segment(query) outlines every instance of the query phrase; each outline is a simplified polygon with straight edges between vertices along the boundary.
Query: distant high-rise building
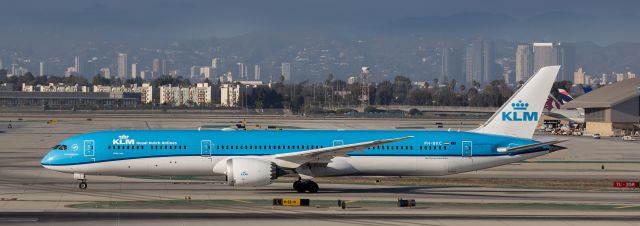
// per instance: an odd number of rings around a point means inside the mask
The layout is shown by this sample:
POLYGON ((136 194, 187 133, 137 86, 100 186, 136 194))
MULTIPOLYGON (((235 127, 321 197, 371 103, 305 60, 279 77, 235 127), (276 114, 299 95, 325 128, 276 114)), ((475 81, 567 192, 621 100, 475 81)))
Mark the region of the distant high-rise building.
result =
POLYGON ((75 71, 77 74, 81 74, 81 71, 80 60, 79 56, 75 56, 74 63, 75 71))
POLYGON ((285 81, 291 81, 292 79, 291 68, 291 64, 287 62, 283 62, 281 65, 281 74, 284 78, 285 81))
POLYGON ((528 78, 534 74, 534 66, 533 51, 531 45, 518 45, 516 52, 516 60, 515 83, 528 80, 528 78))
POLYGON ((581 67, 575 72, 574 73, 574 78, 573 83, 577 85, 578 84, 588 84, 588 82, 586 80, 586 76, 584 72, 582 67, 581 67))
POLYGON ((245 76, 245 68, 244 63, 237 63, 238 69, 238 75, 240 80, 244 80, 246 79, 245 76))
POLYGON ((137 71, 137 63, 133 63, 132 65, 131 63, 131 77, 132 79, 136 79, 137 77, 138 72, 137 71))
POLYGON ((44 76, 44 62, 40 62, 39 65, 39 76, 44 76))
POLYGON ((625 74, 623 73, 616 73, 616 82, 620 82, 624 80, 625 80, 625 74))
POLYGON ((245 65, 243 72, 244 70, 244 78, 247 80, 249 80, 248 73, 249 75, 248 70, 249 72, 248 67, 248 65, 245 65))
POLYGON ((442 63, 440 80, 443 81, 447 80, 452 80, 454 79, 459 82, 462 82, 466 79, 462 76, 463 66, 463 60, 462 51, 457 48, 443 48, 442 55, 442 63))
POLYGON ((164 75, 168 74, 167 67, 167 62, 164 58, 162 61, 161 59, 161 74, 164 75))
POLYGON ((144 71, 140 71, 140 79, 144 81, 146 80, 146 71, 142 70, 144 71))
POLYGON ((561 68, 560 72, 558 81, 568 80, 572 79, 572 76, 576 69, 576 62, 575 64, 576 54, 575 45, 571 43, 558 43, 557 45, 559 49, 559 57, 561 68))
POLYGON ((573 44, 565 43, 533 43, 534 61, 534 71, 537 71, 541 68, 547 66, 561 65, 561 69, 556 79, 558 81, 570 79, 573 74, 575 70, 575 47, 573 44))
POLYGON ((4 69, 4 65, 2 59, 0 59, 0 69, 4 69))
POLYGON ((255 65, 254 68, 254 80, 259 81, 261 80, 261 69, 259 65, 255 65))
POLYGON ((547 66, 559 65, 559 61, 560 61, 558 56, 559 52, 557 48, 554 48, 554 43, 533 43, 534 61, 534 71, 538 72, 537 71, 541 68, 547 66))
POLYGON ((160 60, 158 59, 154 59, 152 62, 152 72, 153 76, 158 76, 160 72, 160 60))
POLYGON ((228 84, 229 83, 233 82, 233 77, 231 72, 229 72, 226 74, 227 80, 228 84))
POLYGON ((627 79, 631 79, 636 78, 636 74, 632 72, 627 72, 627 79))
POLYGON ((212 60, 211 67, 215 69, 221 69, 220 60, 219 58, 213 58, 212 60))
POLYGON ((495 70, 496 66, 493 47, 493 42, 486 40, 482 40, 470 43, 467 47, 465 56, 466 80, 467 83, 471 83, 474 81, 481 83, 485 83, 491 81, 492 79, 496 79, 495 70))
POLYGON ((106 67, 105 68, 101 68, 100 71, 101 76, 107 79, 110 79, 111 77, 110 73, 110 69, 106 67))
POLYGON ((492 80, 496 79, 496 67, 494 49, 494 45, 492 41, 483 41, 482 43, 483 47, 482 51, 483 57, 482 61, 483 67, 483 82, 487 83, 491 81, 492 80))
POLYGON ((601 75, 601 79, 600 84, 604 85, 607 84, 608 84, 609 80, 608 75, 604 73, 601 75))
POLYGON ((210 67, 201 67, 200 70, 200 78, 209 79, 211 78, 211 74, 212 68, 210 67))
POLYGON ((199 75, 198 73, 199 67, 197 66, 191 66, 190 69, 190 78, 195 78, 199 75))
POLYGON ((127 79, 128 75, 127 53, 118 53, 117 60, 117 77, 118 77, 122 80, 123 80, 127 79))

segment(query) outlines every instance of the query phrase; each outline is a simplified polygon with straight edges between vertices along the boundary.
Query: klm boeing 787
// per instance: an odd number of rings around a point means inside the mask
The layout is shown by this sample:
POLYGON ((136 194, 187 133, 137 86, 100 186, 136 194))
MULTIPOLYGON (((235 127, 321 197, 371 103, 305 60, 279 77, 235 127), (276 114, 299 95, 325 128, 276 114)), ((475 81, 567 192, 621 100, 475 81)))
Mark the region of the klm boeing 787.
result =
POLYGON ((316 193, 320 188, 312 179, 316 177, 355 176, 441 176, 489 168, 537 157, 563 148, 555 145, 563 140, 540 141, 533 139, 533 134, 550 90, 559 70, 559 66, 543 67, 533 76, 487 121, 476 129, 469 131, 443 131, 323 130, 259 131, 163 130, 129 131, 102 131, 78 135, 61 141, 42 159, 41 164, 48 169, 73 174, 81 189, 87 189, 87 175, 143 176, 156 175, 174 176, 225 175, 228 184, 234 186, 262 186, 271 184, 274 179, 287 174, 296 175, 299 179, 292 184, 295 191, 316 193))

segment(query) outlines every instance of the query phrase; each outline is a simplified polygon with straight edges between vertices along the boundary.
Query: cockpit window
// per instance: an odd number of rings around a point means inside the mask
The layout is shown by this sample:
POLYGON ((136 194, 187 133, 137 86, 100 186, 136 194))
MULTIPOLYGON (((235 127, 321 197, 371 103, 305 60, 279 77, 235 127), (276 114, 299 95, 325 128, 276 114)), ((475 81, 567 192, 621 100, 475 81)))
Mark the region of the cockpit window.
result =
POLYGON ((67 150, 67 146, 65 145, 57 145, 55 146, 51 149, 58 150, 67 150))

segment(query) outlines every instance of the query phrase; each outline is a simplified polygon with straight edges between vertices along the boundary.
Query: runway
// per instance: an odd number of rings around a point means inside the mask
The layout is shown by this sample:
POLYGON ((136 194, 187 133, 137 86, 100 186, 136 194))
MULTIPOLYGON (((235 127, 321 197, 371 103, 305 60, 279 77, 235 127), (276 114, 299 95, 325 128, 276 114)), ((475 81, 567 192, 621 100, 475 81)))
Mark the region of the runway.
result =
MULTIPOLYGON (((279 179, 273 185, 257 188, 237 188, 224 185, 221 177, 158 177, 154 178, 99 176, 88 176, 89 189, 84 191, 78 189, 71 175, 46 170, 39 165, 40 158, 59 140, 81 133, 109 129, 190 129, 205 125, 223 126, 232 124, 237 118, 195 116, 188 119, 172 119, 143 115, 124 117, 92 117, 91 121, 86 120, 87 116, 61 117, 53 124, 47 124, 48 116, 28 116, 2 115, 0 119, 0 219, 1 225, 26 224, 66 225, 73 222, 101 225, 136 224, 177 225, 209 225, 213 222, 276 225, 343 225, 347 224, 368 225, 538 225, 542 222, 551 225, 638 225, 640 213, 640 192, 636 190, 610 188, 614 180, 638 180, 640 172, 639 142, 624 142, 613 139, 594 140, 586 137, 565 137, 571 139, 565 144, 569 149, 524 162, 481 171, 436 178, 404 177, 319 178, 320 192, 316 194, 299 194, 292 191, 290 177, 279 179), (271 205, 272 198, 310 198, 311 207, 275 207, 271 205), (414 208, 399 208, 394 204, 398 198, 415 199, 418 205, 414 208), (337 199, 348 201, 347 209, 337 208, 337 199), (10 120, 15 128, 5 129, 10 120)), ((253 122, 307 129, 395 129, 407 126, 431 127, 435 121, 408 119, 363 119, 253 118, 253 122)))
POLYGON ((475 222, 481 225, 496 223, 531 224, 549 223, 558 222, 573 224, 598 224, 607 222, 615 225, 620 224, 634 225, 628 222, 640 221, 640 216, 620 215, 591 216, 577 215, 473 215, 425 214, 379 213, 278 213, 274 212, 262 213, 170 213, 144 212, 86 212, 82 213, 58 212, 17 212, 15 213, 0 213, 0 223, 34 223, 52 225, 60 225, 77 222, 91 223, 93 225, 129 224, 140 223, 159 225, 170 225, 183 224, 194 225, 230 222, 236 222, 240 220, 244 222, 260 222, 265 225, 294 225, 302 223, 308 224, 337 225, 439 225, 451 222, 475 222))

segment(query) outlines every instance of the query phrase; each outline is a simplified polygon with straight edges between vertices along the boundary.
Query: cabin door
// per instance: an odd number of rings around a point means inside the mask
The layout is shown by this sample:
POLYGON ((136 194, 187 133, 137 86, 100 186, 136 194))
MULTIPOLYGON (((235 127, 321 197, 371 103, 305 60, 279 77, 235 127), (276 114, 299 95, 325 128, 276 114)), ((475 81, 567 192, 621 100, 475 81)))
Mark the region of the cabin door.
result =
POLYGON ((95 152, 95 141, 93 140, 84 140, 84 148, 83 152, 85 157, 90 157, 94 156, 95 152))
POLYGON ((211 140, 201 140, 201 156, 204 157, 211 157, 212 144, 211 140))
POLYGON ((462 157, 472 157, 472 141, 462 141, 462 157))

